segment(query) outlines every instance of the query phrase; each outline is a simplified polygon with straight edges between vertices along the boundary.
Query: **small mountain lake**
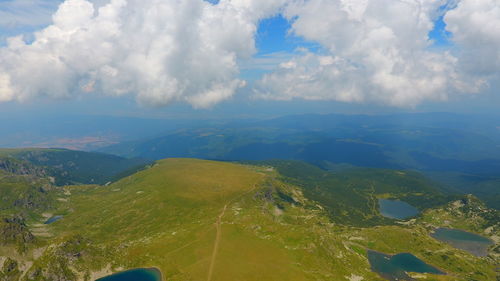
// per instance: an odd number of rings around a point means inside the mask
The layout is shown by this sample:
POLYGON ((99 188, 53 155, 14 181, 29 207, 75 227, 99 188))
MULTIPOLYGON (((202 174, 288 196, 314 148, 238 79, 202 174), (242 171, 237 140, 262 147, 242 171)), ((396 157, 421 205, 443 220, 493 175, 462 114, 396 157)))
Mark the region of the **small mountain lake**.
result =
POLYGON ((430 234, 432 237, 440 241, 447 243, 456 248, 464 250, 474 255, 479 256, 486 256, 488 253, 488 247, 494 243, 489 239, 479 235, 461 230, 456 229, 444 228, 439 228, 435 230, 435 232, 430 234))
POLYGON ((410 253, 402 253, 394 255, 390 255, 378 252, 372 250, 368 250, 368 259, 370 263, 372 271, 378 273, 382 277, 390 281, 403 280, 414 280, 406 273, 408 272, 423 273, 440 274, 444 275, 445 273, 434 267, 427 264, 410 253))
POLYGON ((96 280, 97 281, 162 281, 161 273, 158 269, 154 268, 138 268, 136 269, 128 270, 110 275, 96 280))
POLYGON ((44 224, 51 224, 63 218, 63 216, 62 215, 58 215, 56 216, 50 217, 46 222, 45 220, 44 224))
POLYGON ((394 219, 404 219, 418 215, 420 213, 418 209, 405 202, 397 200, 379 199, 380 212, 383 216, 394 219))

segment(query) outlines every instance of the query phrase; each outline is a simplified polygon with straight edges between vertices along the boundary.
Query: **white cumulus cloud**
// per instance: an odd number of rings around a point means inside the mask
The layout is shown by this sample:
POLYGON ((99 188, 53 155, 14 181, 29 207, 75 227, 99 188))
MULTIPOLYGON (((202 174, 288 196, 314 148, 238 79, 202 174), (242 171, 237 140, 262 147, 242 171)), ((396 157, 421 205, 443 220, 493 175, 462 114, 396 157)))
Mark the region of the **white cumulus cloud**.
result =
MULTIPOLYGON (((65 0, 58 8, 47 27, 35 32, 33 41, 28 42, 20 36, 7 39, 7 46, 0 47, 0 101, 27 101, 38 97, 63 98, 91 94, 114 96, 130 95, 143 104, 161 106, 176 102, 186 102, 197 108, 209 107, 234 95, 246 82, 241 79, 240 70, 256 65, 264 65, 268 71, 270 61, 276 61, 277 68, 257 81, 253 87, 256 98, 281 100, 301 99, 316 100, 334 100, 346 102, 373 102, 405 107, 417 105, 425 101, 445 101, 452 95, 479 93, 487 88, 493 79, 500 80, 500 2, 493 0, 221 0, 215 4, 200 0, 65 0), (256 55, 255 38, 259 21, 281 12, 291 23, 290 34, 321 45, 320 51, 296 51, 279 57, 251 56, 256 55), (431 48, 433 43, 428 34, 434 27, 435 21, 442 13, 454 46, 447 48, 431 48), (448 11, 442 11, 443 4, 452 8, 448 11)), ((29 0, 10 0, 10 5, 26 5, 35 1, 29 0)))
MULTIPOLYGON (((258 83, 255 89, 255 95, 261 98, 287 100, 293 99, 332 100, 352 102, 377 102, 395 106, 412 107, 426 100, 437 101, 447 100, 450 95, 460 93, 476 93, 482 90, 487 82, 483 76, 474 76, 464 71, 464 60, 467 56, 430 48, 432 42, 427 35, 433 28, 440 9, 447 1, 410 0, 298 0, 288 6, 284 14, 293 22, 291 32, 308 40, 319 43, 323 48, 323 54, 306 52, 281 65, 275 72, 265 75, 258 83)), ((449 12, 445 18, 459 48, 464 48, 472 60, 474 51, 484 52, 485 60, 489 57, 497 58, 500 47, 498 40, 498 8, 500 4, 497 0, 462 0, 456 9, 449 12), (489 10, 489 14, 484 14, 483 22, 468 23, 474 18, 483 16, 477 12, 489 10), (476 48, 479 42, 488 42, 487 47, 476 48), (475 41, 473 36, 481 37, 479 41, 475 41), (475 30, 481 30, 481 34, 476 34, 475 30)), ((481 67, 491 69, 498 67, 498 62, 490 61, 491 66, 481 62, 481 67)), ((478 66, 473 66, 476 72, 478 66)))
POLYGON ((447 24, 447 28, 453 35, 452 40, 460 46, 459 53, 460 60, 463 69, 467 71, 469 75, 494 75, 500 73, 500 1, 496 0, 463 0, 458 3, 456 8, 448 12, 445 16, 445 20, 447 24))
POLYGON ((0 101, 16 100, 22 101, 41 96, 57 98, 96 92, 108 95, 134 95, 140 103, 155 105, 165 105, 175 101, 185 101, 196 107, 208 107, 232 96, 237 89, 246 83, 238 78, 239 70, 237 59, 250 57, 255 51, 254 37, 259 19, 275 14, 284 1, 222 0, 216 5, 200 0, 113 0, 97 9, 92 2, 84 0, 65 0, 52 17, 52 24, 36 33, 33 43, 27 43, 20 37, 10 38, 6 47, 0 49, 0 101))

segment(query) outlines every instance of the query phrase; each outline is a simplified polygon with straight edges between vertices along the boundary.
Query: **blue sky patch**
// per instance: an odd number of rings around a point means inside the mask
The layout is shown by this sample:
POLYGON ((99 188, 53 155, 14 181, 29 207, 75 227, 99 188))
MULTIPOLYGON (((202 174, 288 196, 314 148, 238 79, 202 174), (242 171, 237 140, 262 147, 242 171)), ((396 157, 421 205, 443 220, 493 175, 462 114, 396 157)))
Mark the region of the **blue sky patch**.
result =
POLYGON ((298 47, 306 48, 315 52, 320 50, 320 45, 314 42, 307 41, 300 37, 295 36, 294 34, 290 33, 291 27, 291 23, 280 14, 276 16, 260 21, 257 32, 256 39, 256 46, 258 50, 258 55, 280 52, 284 52, 293 53, 298 47))
POLYGON ((444 21, 444 16, 442 15, 435 21, 434 25, 434 29, 430 31, 428 35, 430 39, 434 42, 433 46, 438 47, 445 47, 453 45, 451 41, 452 33, 446 30, 446 24, 444 21))

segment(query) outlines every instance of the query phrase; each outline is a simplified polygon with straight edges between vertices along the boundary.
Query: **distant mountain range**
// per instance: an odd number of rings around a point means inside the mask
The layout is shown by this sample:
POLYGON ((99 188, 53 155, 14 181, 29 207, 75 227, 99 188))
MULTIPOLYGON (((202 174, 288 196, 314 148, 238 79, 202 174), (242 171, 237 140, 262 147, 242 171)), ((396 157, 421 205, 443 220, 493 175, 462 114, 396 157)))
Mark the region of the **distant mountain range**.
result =
POLYGON ((356 115, 310 115, 290 116, 267 120, 235 120, 193 127, 187 126, 183 128, 171 130, 164 135, 135 141, 123 142, 99 149, 98 151, 128 157, 137 157, 156 160, 171 157, 188 157, 229 161, 284 159, 305 161, 327 169, 335 169, 340 165, 348 165, 360 167, 417 170, 422 172, 442 183, 444 187, 458 192, 473 193, 487 201, 490 206, 500 208, 500 188, 490 188, 500 182, 500 119, 491 116, 463 115, 440 113, 404 114, 380 116, 356 115))

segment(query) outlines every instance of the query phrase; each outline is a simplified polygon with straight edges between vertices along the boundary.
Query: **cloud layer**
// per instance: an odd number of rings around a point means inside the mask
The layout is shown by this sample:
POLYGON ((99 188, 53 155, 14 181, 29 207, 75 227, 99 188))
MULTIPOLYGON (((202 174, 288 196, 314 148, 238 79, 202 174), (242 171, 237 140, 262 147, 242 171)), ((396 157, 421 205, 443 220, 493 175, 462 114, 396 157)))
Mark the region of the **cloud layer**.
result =
POLYGON ((489 76, 500 73, 500 2, 496 0, 482 0, 478 1, 472 0, 465 0, 458 3, 457 7, 446 14, 445 19, 448 25, 448 30, 454 34, 453 39, 460 48, 459 54, 461 66, 469 75, 489 76))
POLYGON ((291 30, 294 34, 319 43, 324 49, 323 54, 312 53, 307 51, 283 64, 274 72, 263 77, 255 91, 257 96, 263 98, 288 100, 297 98, 317 100, 332 100, 352 102, 370 101, 397 106, 414 106, 426 100, 437 101, 447 100, 450 95, 464 93, 479 93, 487 84, 487 79, 500 65, 499 57, 500 43, 499 11, 500 5, 496 0, 462 0, 455 9, 447 12, 445 19, 456 43, 457 50, 453 51, 431 48, 432 42, 427 35, 433 28, 439 10, 447 1, 410 0, 406 1, 382 0, 373 1, 363 0, 311 0, 294 2, 286 9, 285 14, 290 20, 294 20, 291 30))
POLYGON ((97 92, 109 95, 135 95, 139 102, 154 105, 165 105, 173 101, 185 101, 196 107, 207 107, 229 97, 245 83, 238 78, 237 59, 251 56, 255 51, 254 37, 259 19, 269 16, 280 5, 280 1, 220 1, 217 6, 201 0, 114 0, 96 10, 91 2, 83 0, 66 0, 52 17, 53 24, 35 34, 35 42, 26 44, 21 37, 9 38, 7 47, 0 49, 0 101, 18 100, 23 101, 38 96, 61 98, 89 92, 97 92))
POLYGON ((52 24, 36 33, 34 42, 27 43, 20 37, 9 38, 7 46, 0 49, 0 101, 25 101, 38 97, 65 98, 91 93, 114 96, 132 95, 142 104, 161 106, 177 101, 186 102, 197 108, 209 107, 234 95, 246 83, 240 77, 238 63, 256 54, 255 37, 259 21, 280 12, 292 22, 291 33, 318 44, 323 48, 320 52, 304 50, 262 77, 254 86, 255 97, 279 100, 301 99, 314 100, 334 100, 348 102, 373 102, 399 106, 414 106, 425 101, 444 101, 456 94, 479 93, 488 87, 489 81, 500 78, 500 5, 497 0, 461 0, 443 17, 448 31, 452 32, 454 45, 447 50, 432 47, 433 42, 428 38, 441 7, 451 1, 404 0, 222 0, 215 4, 200 0, 121 0, 101 1, 98 6, 87 0, 66 0, 52 17, 52 24))

